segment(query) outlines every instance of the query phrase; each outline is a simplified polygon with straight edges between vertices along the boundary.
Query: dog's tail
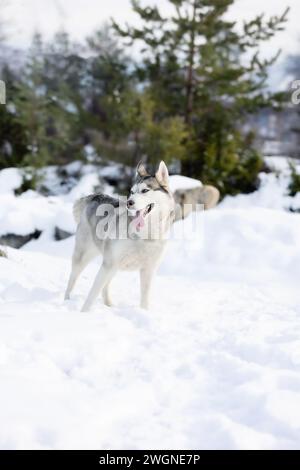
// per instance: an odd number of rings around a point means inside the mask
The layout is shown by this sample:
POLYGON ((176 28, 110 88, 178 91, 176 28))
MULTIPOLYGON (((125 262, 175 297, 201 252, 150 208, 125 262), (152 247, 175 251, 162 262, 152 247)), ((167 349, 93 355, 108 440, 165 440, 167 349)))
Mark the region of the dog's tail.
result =
POLYGON ((73 206, 73 215, 76 223, 79 224, 81 217, 83 211, 93 196, 86 196, 76 200, 73 206))

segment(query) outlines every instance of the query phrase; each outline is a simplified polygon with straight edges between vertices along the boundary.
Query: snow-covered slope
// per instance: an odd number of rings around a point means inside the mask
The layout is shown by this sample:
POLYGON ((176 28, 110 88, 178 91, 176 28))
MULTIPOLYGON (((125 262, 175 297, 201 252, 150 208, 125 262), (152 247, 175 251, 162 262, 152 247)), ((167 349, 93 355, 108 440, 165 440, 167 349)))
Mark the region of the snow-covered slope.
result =
MULTIPOLYGON (((270 209, 280 210, 282 209, 296 211, 300 212, 300 193, 298 193, 293 197, 289 196, 289 192, 288 188, 291 180, 291 170, 289 164, 290 160, 284 157, 266 157, 265 159, 269 168, 273 170, 271 173, 260 173, 260 186, 259 190, 249 195, 241 195, 234 197, 226 197, 221 207, 232 208, 241 208, 245 209, 253 207, 262 207, 270 209)), ((298 173, 300 173, 300 161, 294 161, 294 164, 298 173)))
POLYGON ((120 273, 113 284, 114 308, 105 307, 100 298, 90 313, 80 313, 80 308, 98 268, 100 259, 91 264, 80 279, 71 301, 63 302, 63 293, 69 272, 73 237, 61 242, 53 242, 47 230, 39 240, 31 242, 21 250, 7 249, 8 258, 0 258, 0 448, 124 448, 189 448, 262 449, 299 448, 300 414, 300 301, 299 285, 300 265, 300 215, 278 208, 263 207, 263 199, 257 194, 225 200, 218 208, 177 223, 164 260, 154 283, 151 311, 147 312, 138 308, 138 276, 134 273, 120 273))

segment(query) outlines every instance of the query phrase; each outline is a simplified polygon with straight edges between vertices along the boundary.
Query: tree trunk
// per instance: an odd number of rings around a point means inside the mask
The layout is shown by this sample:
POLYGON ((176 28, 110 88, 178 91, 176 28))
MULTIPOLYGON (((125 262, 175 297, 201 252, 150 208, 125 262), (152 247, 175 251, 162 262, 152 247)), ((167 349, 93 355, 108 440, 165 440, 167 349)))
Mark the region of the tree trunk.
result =
MULTIPOLYGON (((193 7, 193 11, 191 25, 190 37, 188 59, 187 69, 186 84, 186 103, 185 118, 185 122, 188 128, 190 128, 192 124, 193 105, 194 83, 194 70, 195 48, 195 31, 196 9, 196 0, 194 0, 193 7)), ((188 176, 193 176, 194 170, 192 161, 189 159, 182 162, 182 173, 188 176)))
POLYGON ((191 25, 190 40, 189 46, 188 63, 186 85, 186 106, 185 121, 188 126, 191 124, 193 109, 193 104, 194 82, 193 84, 194 79, 193 74, 194 76, 194 69, 195 47, 195 31, 196 9, 196 1, 194 1, 193 6, 193 13, 191 25))

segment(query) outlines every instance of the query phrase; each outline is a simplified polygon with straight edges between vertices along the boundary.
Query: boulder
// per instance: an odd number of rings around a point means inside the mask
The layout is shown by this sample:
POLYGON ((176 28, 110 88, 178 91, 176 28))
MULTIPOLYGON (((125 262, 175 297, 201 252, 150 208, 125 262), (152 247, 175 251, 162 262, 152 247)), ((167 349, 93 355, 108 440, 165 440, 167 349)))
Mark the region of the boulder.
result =
POLYGON ((216 206, 219 200, 220 196, 219 190, 213 186, 208 185, 204 185, 198 180, 178 175, 174 175, 170 177, 170 187, 176 203, 175 220, 185 219, 192 211, 204 209, 207 210, 216 206))
POLYGON ((200 193, 199 199, 199 203, 204 205, 204 209, 206 210, 210 209, 214 207, 218 204, 220 198, 220 194, 219 190, 215 187, 211 185, 204 185, 200 193))
POLYGON ((74 234, 62 229, 57 226, 56 225, 54 232, 54 236, 56 241, 59 241, 64 240, 70 237, 74 234))
POLYGON ((11 234, 11 233, 3 235, 0 236, 0 244, 6 246, 12 247, 17 249, 20 248, 30 241, 34 239, 38 239, 40 236, 42 232, 38 230, 35 230, 34 232, 27 235, 23 235, 11 234))

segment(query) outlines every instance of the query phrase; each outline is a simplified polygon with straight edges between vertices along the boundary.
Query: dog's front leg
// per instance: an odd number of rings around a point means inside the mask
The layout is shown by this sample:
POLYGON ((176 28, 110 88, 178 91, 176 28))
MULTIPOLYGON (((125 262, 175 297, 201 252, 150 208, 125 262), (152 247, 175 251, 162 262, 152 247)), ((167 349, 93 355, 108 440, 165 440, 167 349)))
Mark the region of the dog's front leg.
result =
POLYGON ((99 295, 101 291, 105 285, 110 282, 116 271, 116 268, 112 266, 108 266, 107 264, 103 263, 96 277, 93 285, 88 295, 87 299, 82 308, 81 312, 88 312, 91 307, 99 295))
POLYGON ((149 300, 152 281, 155 270, 155 268, 153 267, 145 267, 140 270, 140 280, 141 294, 141 298, 140 307, 144 309, 148 309, 149 307, 149 300))
POLYGON ((112 298, 111 300, 110 286, 110 282, 109 282, 103 287, 103 291, 102 292, 104 304, 109 307, 112 307, 113 305, 112 298))

